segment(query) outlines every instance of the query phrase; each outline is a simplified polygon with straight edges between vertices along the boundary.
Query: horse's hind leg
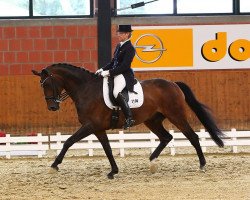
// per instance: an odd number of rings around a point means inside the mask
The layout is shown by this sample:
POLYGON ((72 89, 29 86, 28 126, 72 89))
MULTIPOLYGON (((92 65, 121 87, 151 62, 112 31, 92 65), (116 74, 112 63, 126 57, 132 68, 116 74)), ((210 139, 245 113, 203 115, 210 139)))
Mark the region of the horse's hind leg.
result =
POLYGON ((172 116, 168 118, 170 122, 174 124, 187 138, 194 147, 196 151, 199 158, 200 166, 200 168, 203 172, 205 169, 206 161, 200 145, 199 138, 198 136, 191 127, 184 116, 180 116, 173 118, 172 116))
POLYGON ((151 161, 158 157, 162 151, 171 140, 172 140, 173 136, 163 127, 162 123, 165 118, 162 114, 158 113, 155 116, 148 120, 143 123, 153 132, 153 133, 157 135, 160 141, 160 143, 151 155, 150 157, 150 161, 151 161))
POLYGON ((113 156, 111 147, 106 133, 104 132, 99 132, 94 134, 96 135, 96 136, 102 145, 106 155, 108 157, 111 167, 111 172, 107 175, 109 179, 113 179, 115 174, 119 173, 118 172, 118 168, 113 156))

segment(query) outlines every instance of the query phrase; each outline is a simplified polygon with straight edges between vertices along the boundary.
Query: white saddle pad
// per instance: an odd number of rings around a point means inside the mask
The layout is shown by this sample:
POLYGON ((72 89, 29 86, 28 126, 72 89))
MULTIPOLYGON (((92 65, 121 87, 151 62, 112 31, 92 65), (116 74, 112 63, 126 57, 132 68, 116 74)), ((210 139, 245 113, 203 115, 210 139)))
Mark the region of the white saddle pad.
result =
MULTIPOLYGON (((128 103, 130 108, 136 108, 140 107, 143 103, 144 101, 144 97, 142 87, 138 80, 137 82, 134 86, 134 91, 138 94, 136 94, 132 92, 128 92, 129 97, 129 101, 128 103)), ((115 108, 119 108, 118 107, 113 105, 110 100, 109 95, 108 81, 108 77, 104 77, 106 78, 103 78, 103 95, 105 104, 111 109, 115 108)))

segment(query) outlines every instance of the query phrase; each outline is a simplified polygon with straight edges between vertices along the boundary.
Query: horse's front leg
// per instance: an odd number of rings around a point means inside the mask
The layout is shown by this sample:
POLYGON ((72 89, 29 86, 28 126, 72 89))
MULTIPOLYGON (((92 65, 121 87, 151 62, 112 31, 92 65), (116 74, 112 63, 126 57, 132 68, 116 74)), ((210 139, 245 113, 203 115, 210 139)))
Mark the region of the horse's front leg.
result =
POLYGON ((102 145, 103 148, 107 157, 108 157, 111 167, 111 172, 107 175, 109 179, 113 179, 115 174, 118 174, 118 167, 115 161, 113 156, 111 147, 106 133, 104 132, 99 132, 94 134, 96 135, 96 136, 102 145))
POLYGON ((60 153, 56 158, 52 165, 50 166, 54 169, 58 171, 59 170, 58 165, 58 164, 62 163, 62 161, 68 149, 76 142, 77 142, 93 133, 93 130, 90 125, 85 125, 87 126, 83 126, 75 133, 66 140, 60 153))

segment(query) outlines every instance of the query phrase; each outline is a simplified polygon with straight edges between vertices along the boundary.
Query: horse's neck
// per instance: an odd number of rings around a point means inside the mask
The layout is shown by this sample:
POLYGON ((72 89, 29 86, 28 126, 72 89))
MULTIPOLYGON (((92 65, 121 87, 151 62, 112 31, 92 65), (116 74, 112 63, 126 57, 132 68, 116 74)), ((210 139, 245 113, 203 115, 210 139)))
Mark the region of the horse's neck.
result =
POLYGON ((57 76, 62 82, 63 87, 69 95, 73 94, 75 90, 77 90, 80 86, 82 84, 80 84, 84 79, 81 80, 81 77, 77 74, 75 74, 71 71, 67 69, 62 68, 58 68, 57 70, 56 68, 55 76, 57 76))
POLYGON ((88 72, 83 71, 79 71, 79 73, 75 72, 73 72, 67 69, 64 69, 57 73, 61 76, 61 77, 63 81, 63 86, 68 95, 72 98, 73 101, 78 101, 80 91, 83 91, 88 88, 93 78, 88 72))

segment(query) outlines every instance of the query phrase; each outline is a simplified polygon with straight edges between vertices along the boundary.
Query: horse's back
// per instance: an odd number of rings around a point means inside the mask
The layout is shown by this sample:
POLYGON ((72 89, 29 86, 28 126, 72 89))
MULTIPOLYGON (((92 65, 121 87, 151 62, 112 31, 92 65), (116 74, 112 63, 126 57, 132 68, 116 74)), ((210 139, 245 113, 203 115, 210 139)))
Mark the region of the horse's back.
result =
POLYGON ((154 79, 151 79, 145 80, 141 82, 144 94, 144 98, 147 105, 147 101, 151 104, 157 105, 160 107, 164 107, 167 105, 171 106, 169 105, 181 104, 185 104, 185 98, 183 93, 176 83, 171 81, 170 81, 163 79, 158 78, 154 79))
POLYGON ((153 79, 150 79, 142 81, 141 82, 144 93, 151 93, 153 94, 158 93, 162 94, 171 93, 182 93, 180 89, 176 83, 171 81, 169 81, 164 79, 157 78, 153 79))

